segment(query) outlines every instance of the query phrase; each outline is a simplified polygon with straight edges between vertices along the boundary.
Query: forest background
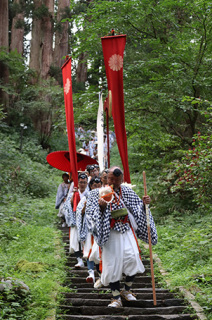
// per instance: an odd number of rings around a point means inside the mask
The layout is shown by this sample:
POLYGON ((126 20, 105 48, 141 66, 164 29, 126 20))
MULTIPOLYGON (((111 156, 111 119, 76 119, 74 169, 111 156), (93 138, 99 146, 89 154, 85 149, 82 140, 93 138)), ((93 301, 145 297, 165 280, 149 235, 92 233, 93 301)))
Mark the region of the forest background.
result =
MULTIPOLYGON (((60 235, 55 226, 54 198, 61 174, 46 164, 46 155, 51 151, 68 150, 62 82, 61 67, 67 54, 72 55, 72 80, 75 127, 81 126, 87 130, 95 130, 98 105, 98 93, 102 89, 104 99, 107 95, 107 84, 100 38, 108 34, 113 27, 117 34, 127 34, 127 40, 124 58, 124 80, 125 116, 131 177, 138 194, 143 195, 142 170, 147 172, 148 191, 152 198, 152 211, 158 227, 159 243, 153 250, 158 253, 169 276, 172 288, 182 285, 191 291, 210 319, 212 298, 210 290, 211 282, 211 189, 212 183, 211 160, 212 84, 211 70, 212 66, 212 12, 211 1, 201 0, 187 1, 166 0, 160 1, 150 0, 136 1, 132 0, 114 1, 83 0, 79 1, 59 0, 1 0, 0 5, 0 99, 1 207, 0 235, 2 244, 0 261, 2 278, 11 277, 21 279, 30 287, 30 293, 7 290, 0 294, 1 315, 3 319, 18 319, 21 313, 23 319, 45 319, 48 310, 54 308, 56 302, 52 292, 61 292, 60 284, 65 279, 64 262, 60 235), (40 263, 41 270, 22 269, 20 261, 40 263)), ((116 144, 112 150, 111 163, 121 165, 116 144)), ((76 140, 77 148, 82 146, 82 141, 76 140)), ((113 131, 113 123, 111 119, 110 127, 113 131)))

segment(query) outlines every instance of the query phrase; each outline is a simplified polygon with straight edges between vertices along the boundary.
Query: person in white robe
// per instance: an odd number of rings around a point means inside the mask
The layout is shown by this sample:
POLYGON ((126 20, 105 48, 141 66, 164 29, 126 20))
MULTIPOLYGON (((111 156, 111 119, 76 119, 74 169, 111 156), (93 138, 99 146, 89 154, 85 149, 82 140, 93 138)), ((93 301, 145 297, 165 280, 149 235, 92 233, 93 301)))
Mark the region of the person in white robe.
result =
POLYGON ((62 222, 62 227, 65 227, 66 225, 64 215, 64 204, 68 193, 71 188, 73 191, 73 183, 70 182, 69 174, 68 173, 64 173, 62 174, 63 182, 58 187, 57 192, 55 205, 55 209, 59 209, 57 216, 61 218, 62 222))
POLYGON ((80 242, 78 236, 77 228, 76 223, 76 208, 74 206, 74 194, 77 193, 75 196, 77 196, 77 205, 83 197, 87 195, 88 191, 87 186, 88 182, 88 178, 86 174, 84 173, 80 173, 78 177, 78 188, 74 187, 72 192, 69 193, 65 202, 64 205, 65 216, 66 224, 70 227, 69 232, 69 251, 70 253, 74 253, 76 258, 77 258, 77 263, 74 268, 80 268, 84 266, 84 263, 82 259, 82 254, 80 242))
MULTIPOLYGON (((148 235, 145 208, 144 204, 150 204, 150 196, 145 196, 142 201, 135 192, 129 187, 121 184, 123 180, 123 173, 119 167, 113 167, 109 169, 107 178, 109 186, 113 186, 114 194, 114 200, 109 203, 99 196, 99 189, 91 191, 88 197, 86 207, 86 214, 88 227, 92 232, 98 245, 102 248, 102 270, 101 281, 105 286, 110 285, 113 297, 112 301, 108 307, 122 307, 121 297, 129 301, 137 300, 131 291, 132 284, 137 273, 143 273, 145 269, 141 260, 136 236, 148 243, 148 235), (120 282, 123 273, 126 277, 124 290, 120 291, 120 282), (132 228, 133 223, 134 229, 132 228)), ((150 222, 151 240, 153 245, 157 243, 157 233, 153 218, 150 212, 150 222)))
MULTIPOLYGON (((97 257, 98 253, 94 252, 94 248, 93 247, 94 243, 94 239, 92 234, 89 231, 87 227, 87 223, 85 211, 87 198, 89 194, 89 193, 81 199, 77 207, 76 214, 76 222, 78 234, 78 239, 80 240, 83 250, 83 258, 87 259, 88 277, 86 278, 86 282, 93 283, 95 282, 94 269, 94 263, 96 264, 97 270, 98 272, 99 257, 97 257)), ((90 190, 95 190, 93 189, 101 188, 102 184, 101 179, 98 177, 93 177, 90 181, 89 186, 90 190)), ((98 247, 96 250, 100 251, 99 250, 98 247)))

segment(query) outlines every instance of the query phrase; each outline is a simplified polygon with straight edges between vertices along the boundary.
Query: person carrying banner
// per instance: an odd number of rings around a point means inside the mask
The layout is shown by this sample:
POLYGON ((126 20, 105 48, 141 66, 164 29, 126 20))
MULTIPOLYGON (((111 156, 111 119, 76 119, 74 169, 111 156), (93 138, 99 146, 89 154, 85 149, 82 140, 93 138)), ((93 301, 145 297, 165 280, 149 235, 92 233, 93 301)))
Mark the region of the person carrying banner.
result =
MULTIPOLYGON (((85 211, 86 205, 86 201, 89 194, 88 192, 80 201, 78 205, 77 204, 76 217, 76 222, 78 234, 78 238, 83 248, 83 258, 87 259, 88 275, 86 279, 86 281, 90 283, 94 283, 95 282, 94 269, 94 262, 98 264, 100 262, 98 261, 94 261, 90 259, 89 258, 92 251, 92 248, 94 241, 92 234, 89 231, 87 227, 87 223, 85 211)), ((93 189, 101 188, 102 184, 101 179, 98 177, 94 177, 89 181, 89 186, 90 190, 95 190, 93 189)), ((97 269, 98 271, 98 267, 97 265, 97 269)))
MULTIPOLYGON (((144 204, 150 204, 150 196, 145 196, 142 201, 135 192, 129 187, 125 185, 121 185, 123 178, 123 173, 119 167, 111 167, 108 172, 108 185, 113 186, 114 194, 114 199, 111 203, 107 203, 103 198, 99 198, 99 189, 91 191, 87 199, 86 212, 88 227, 92 232, 97 243, 102 249, 102 270, 101 281, 104 286, 110 285, 113 297, 112 302, 107 306, 112 307, 122 307, 121 296, 128 301, 137 300, 130 290, 136 273, 143 273, 145 270, 139 254, 139 250, 135 233, 139 238, 148 243, 148 236, 146 218, 146 214, 144 208, 144 204), (123 272, 126 276, 125 283, 125 287, 120 293, 120 282, 123 272)), ((153 245, 157 243, 157 234, 155 224, 152 216, 150 214, 151 237, 153 245)))
POLYGON ((87 195, 89 191, 88 191, 87 187, 88 179, 87 175, 84 173, 80 173, 78 177, 78 188, 74 187, 73 192, 68 194, 67 198, 64 205, 66 224, 70 227, 69 238, 69 251, 70 253, 74 253, 78 261, 74 268, 80 268, 84 266, 84 261, 83 263, 82 257, 81 246, 78 237, 76 222, 76 209, 78 204, 83 197, 87 195), (75 196, 77 195, 77 203, 75 204, 76 208, 74 206, 74 194, 77 193, 75 196))

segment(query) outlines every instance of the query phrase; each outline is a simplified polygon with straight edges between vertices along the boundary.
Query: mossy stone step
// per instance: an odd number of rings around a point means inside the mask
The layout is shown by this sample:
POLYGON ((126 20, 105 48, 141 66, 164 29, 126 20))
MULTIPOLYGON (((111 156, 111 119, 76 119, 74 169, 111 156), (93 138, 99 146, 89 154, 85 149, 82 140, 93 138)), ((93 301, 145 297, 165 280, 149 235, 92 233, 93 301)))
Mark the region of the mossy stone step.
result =
MULTIPOLYGON (((133 282, 133 287, 135 283, 151 283, 151 276, 136 276, 133 282)), ((71 281, 73 283, 85 282, 85 277, 82 277, 81 275, 77 277, 66 277, 67 281, 71 281)), ((122 282, 124 281, 125 277, 124 277, 122 282)), ((87 272, 86 276, 86 278, 88 274, 87 272)))
MULTIPOLYGON (((86 298, 66 298, 63 304, 67 305, 78 306, 102 306, 107 307, 110 301, 110 297, 108 297, 92 299, 89 294, 88 294, 86 298)), ((124 307, 143 308, 143 307, 148 308, 154 308, 153 301, 154 300, 138 299, 138 296, 136 301, 130 301, 122 300, 123 305, 124 307)), ((184 304, 184 300, 182 299, 170 299, 158 300, 157 298, 157 307, 179 306, 183 306, 184 304)))
POLYGON ((146 315, 150 314, 161 315, 169 315, 176 314, 185 313, 186 309, 184 306, 178 306, 158 307, 150 308, 140 307, 142 308, 129 307, 113 308, 111 311, 111 308, 106 306, 104 308, 101 306, 72 306, 62 305, 58 308, 66 314, 69 312, 72 315, 105 315, 111 315, 111 313, 115 314, 124 315, 146 315))
POLYGON ((126 316, 116 315, 100 315, 96 316, 76 315, 57 315, 57 320, 192 320, 199 319, 194 315, 186 314, 180 315, 176 314, 172 315, 158 315, 152 314, 154 315, 149 314, 151 315, 130 315, 126 316))
MULTIPOLYGON (((98 292, 84 292, 70 293, 66 292, 62 293, 65 299, 72 299, 78 298, 85 299, 89 298, 90 299, 111 299, 111 292, 104 291, 106 292, 104 293, 101 292, 104 290, 102 290, 98 292)), ((174 295, 171 293, 161 293, 157 292, 157 300, 167 300, 174 299, 174 295)), ((152 292, 148 292, 138 293, 137 291, 136 296, 136 298, 140 300, 140 299, 144 299, 151 300, 153 295, 152 296, 152 292)), ((135 293, 135 290, 132 291, 135 293)))

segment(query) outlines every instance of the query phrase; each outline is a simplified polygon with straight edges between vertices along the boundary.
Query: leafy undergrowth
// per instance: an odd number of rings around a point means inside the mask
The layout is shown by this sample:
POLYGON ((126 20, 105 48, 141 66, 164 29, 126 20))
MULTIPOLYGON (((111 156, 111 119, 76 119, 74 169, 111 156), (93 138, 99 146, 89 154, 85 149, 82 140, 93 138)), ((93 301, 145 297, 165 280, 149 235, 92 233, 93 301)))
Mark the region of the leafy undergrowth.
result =
POLYGON ((0 318, 9 320, 22 319, 27 319, 38 320, 45 319, 47 315, 56 305, 55 295, 64 289, 60 286, 65 278, 64 263, 65 259, 62 241, 59 232, 54 225, 56 213, 54 209, 55 193, 50 198, 34 199, 16 195, 16 200, 11 196, 12 201, 1 207, 0 232, 1 245, 0 250, 0 278, 6 279, 10 278, 13 281, 21 281, 29 287, 29 294, 24 296, 24 303, 23 300, 23 290, 21 292, 9 288, 5 291, 0 290, 0 318))
POLYGON ((169 216, 161 219, 157 218, 158 244, 152 248, 158 255, 162 261, 163 268, 170 274, 166 278, 170 280, 170 284, 173 289, 182 286, 188 290, 194 295, 196 300, 202 307, 208 319, 212 319, 212 293, 211 289, 212 281, 212 257, 211 253, 212 249, 211 240, 212 229, 211 218, 210 214, 201 215, 197 213, 182 216, 176 215, 169 216))

